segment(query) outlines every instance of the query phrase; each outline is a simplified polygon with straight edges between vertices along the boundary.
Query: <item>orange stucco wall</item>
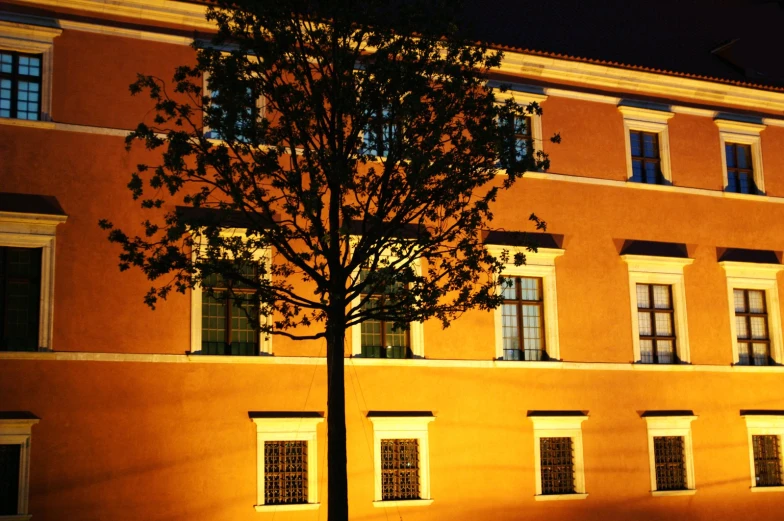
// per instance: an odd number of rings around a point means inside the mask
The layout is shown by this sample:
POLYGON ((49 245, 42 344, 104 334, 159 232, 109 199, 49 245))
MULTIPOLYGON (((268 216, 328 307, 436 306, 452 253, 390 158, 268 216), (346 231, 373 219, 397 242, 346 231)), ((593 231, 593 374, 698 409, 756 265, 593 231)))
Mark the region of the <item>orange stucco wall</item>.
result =
MULTIPOLYGON (((718 129, 709 117, 677 114, 669 122, 673 185, 714 191, 645 190, 625 185, 526 178, 497 200, 495 226, 510 230, 530 230, 527 216, 533 211, 548 222, 548 231, 564 235, 565 254, 556 260, 559 335, 562 360, 587 364, 536 368, 494 364, 496 335, 492 312, 468 312, 445 331, 436 322, 424 324, 425 358, 467 362, 447 367, 425 361, 383 366, 357 360, 346 367, 351 519, 524 519, 535 515, 555 519, 624 520, 780 518, 781 494, 750 494, 748 444, 740 409, 784 409, 781 374, 733 370, 725 272, 717 263, 717 247, 784 250, 784 205, 769 200, 721 197, 722 179, 718 129), (684 269, 692 370, 640 370, 633 362, 628 270, 619 256, 619 244, 628 239, 685 243, 694 263, 684 269), (366 412, 387 410, 432 411, 437 418, 429 427, 432 505, 398 511, 373 508, 372 428, 366 412), (534 445, 529 410, 583 410, 590 416, 583 426, 586 489, 586 501, 534 502, 534 445), (650 493, 646 427, 641 411, 691 409, 700 417, 692 424, 697 495, 656 499, 650 493)), ((324 356, 324 343, 273 339, 274 359, 190 361, 184 356, 149 362, 58 360, 44 353, 33 359, 0 358, 0 411, 31 411, 42 419, 33 429, 29 508, 35 520, 167 520, 320 519, 325 518, 324 425, 319 426, 320 510, 271 514, 253 512, 256 490, 256 438, 249 411, 325 411, 325 365, 311 357, 324 356)), ((122 136, 102 134, 102 127, 128 129, 150 114, 149 99, 129 97, 127 87, 138 71, 169 79, 174 66, 194 60, 188 47, 66 30, 55 41, 53 112, 55 122, 91 126, 80 131, 0 125, 0 191, 55 195, 70 217, 57 230, 54 332, 53 348, 60 352, 181 355, 190 350, 190 295, 174 294, 153 312, 141 300, 149 284, 139 272, 118 273, 116 251, 96 222, 107 217, 126 230, 136 232, 145 216, 125 187, 136 164, 154 159, 138 146, 126 153, 122 136)), ((622 115, 612 104, 552 96, 542 103, 544 137, 560 132, 562 144, 543 144, 552 159, 550 172, 591 180, 625 181, 627 177, 622 115)), ((770 195, 784 196, 784 128, 770 126, 761 133, 766 187, 770 195)))

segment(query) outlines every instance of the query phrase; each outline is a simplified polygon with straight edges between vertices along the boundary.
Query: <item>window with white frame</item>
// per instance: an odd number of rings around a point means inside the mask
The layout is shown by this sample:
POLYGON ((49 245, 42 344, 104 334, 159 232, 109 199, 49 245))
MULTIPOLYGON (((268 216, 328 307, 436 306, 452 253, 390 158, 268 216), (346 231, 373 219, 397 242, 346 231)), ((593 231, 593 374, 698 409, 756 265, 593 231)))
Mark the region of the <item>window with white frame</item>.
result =
POLYGON ((61 34, 61 29, 27 23, 29 17, 14 16, 15 21, 0 20, 0 118, 23 120, 38 120, 47 121, 51 119, 51 103, 53 59, 53 39, 61 34))
POLYGON ((683 414, 647 412, 642 415, 647 424, 651 489, 652 495, 656 496, 692 494, 696 492, 694 470, 691 422, 697 418, 689 411, 683 414))
MULTIPOLYGON (((244 125, 243 119, 250 121, 259 121, 266 117, 266 104, 263 96, 254 96, 249 87, 245 92, 245 101, 231 103, 239 105, 246 106, 245 113, 234 114, 222 113, 224 120, 229 117, 235 117, 234 127, 237 132, 236 139, 241 142, 246 140, 242 133, 242 129, 244 125)), ((218 89, 212 87, 209 72, 203 72, 203 89, 205 94, 210 100, 209 105, 204 109, 219 112, 221 107, 219 101, 221 97, 218 89)), ((205 121, 203 127, 203 134, 208 139, 219 141, 223 139, 219 131, 210 127, 205 121)))
MULTIPOLYGON (((402 359, 417 358, 424 358, 424 334, 423 322, 413 321, 408 324, 408 329, 396 328, 393 321, 378 319, 368 319, 350 328, 352 351, 352 356, 367 358, 402 359)), ((365 300, 363 307, 368 308, 382 304, 385 297, 386 291, 376 294, 362 294, 354 300, 353 305, 359 305, 361 301, 365 300)), ((389 265, 395 263, 395 256, 389 251, 380 255, 379 265, 389 265)), ((421 275, 421 262, 418 258, 412 264, 412 268, 417 276, 421 275)), ((362 268, 359 272, 360 279, 366 277, 368 272, 367 268, 362 268)), ((395 291, 400 289, 396 286, 387 291, 395 291)))
POLYGON ((784 491, 783 467, 784 463, 782 456, 781 445, 784 434, 784 412, 779 411, 773 414, 743 414, 747 426, 751 484, 752 492, 784 491))
MULTIPOLYGON (((258 324, 264 324, 268 318, 260 315, 258 307, 253 301, 254 290, 240 282, 233 282, 217 275, 210 275, 198 285, 191 289, 191 352, 207 355, 224 355, 247 356, 272 354, 272 341, 270 335, 261 333, 254 323, 254 314, 259 313, 258 324)), ((269 262, 269 250, 256 249, 253 253, 255 263, 241 265, 236 268, 244 276, 252 279, 260 276, 261 263, 269 262)), ((237 228, 225 228, 219 233, 224 237, 245 237, 245 230, 237 228)), ((194 255, 205 254, 206 243, 202 240, 201 249, 194 247, 194 255)))
POLYGON ((681 362, 686 363, 690 362, 690 357, 686 309, 686 301, 683 268, 692 263, 694 259, 625 254, 620 256, 628 265, 632 323, 634 360, 639 363, 670 364, 681 362))
POLYGON ((32 415, 12 413, 0 413, 0 519, 27 519, 28 510, 29 488, 31 433, 32 426, 38 423, 39 419, 32 415))
POLYGON ((257 440, 257 501, 255 507, 256 511, 273 511, 318 509, 319 505, 317 464, 319 460, 317 442, 317 428, 324 418, 318 413, 251 413, 251 419, 256 426, 257 440))
POLYGON ((716 118, 715 122, 719 129, 722 162, 723 180, 723 187, 726 192, 761 195, 765 193, 760 133, 765 129, 765 125, 716 118))
POLYGON ((529 411, 528 418, 533 422, 536 482, 536 500, 586 499, 587 495, 585 483, 582 434, 581 425, 588 417, 583 412, 545 411, 529 411))
POLYGON ((433 502, 430 493, 430 473, 428 427, 435 418, 430 412, 416 413, 370 412, 367 417, 372 422, 374 433, 374 484, 375 496, 374 507, 391 507, 429 505, 433 502))
POLYGON ((727 280, 733 360, 736 365, 762 366, 782 363, 782 344, 780 310, 777 278, 777 274, 784 269, 784 265, 729 261, 723 261, 718 263, 724 268, 727 280))
MULTIPOLYGON (((514 148, 517 160, 526 156, 530 151, 534 154, 543 150, 543 139, 541 114, 526 112, 525 116, 517 117, 512 121, 502 123, 514 125, 515 143, 514 148)), ((517 103, 524 107, 534 102, 540 104, 546 100, 547 96, 543 94, 518 90, 510 88, 503 92, 497 88, 493 91, 497 102, 502 103, 511 98, 517 103)))
POLYGON ((398 136, 398 126, 393 117, 391 110, 387 107, 371 113, 367 124, 363 129, 361 135, 362 140, 361 149, 362 153, 372 156, 385 158, 389 156, 391 146, 393 146, 398 136))
POLYGON ((617 107, 623 116, 627 163, 627 181, 649 184, 672 184, 672 176, 670 162, 670 152, 668 132, 668 120, 675 114, 667 111, 621 105, 617 107))
MULTIPOLYGON (((68 219, 64 213, 26 213, 2 211, 0 203, 0 351, 35 351, 52 349, 54 299, 55 244, 56 226, 68 219)), ((31 207, 31 212, 48 211, 36 206, 47 197, 16 194, 0 194, 0 198, 13 197, 31 207)))
POLYGON ((536 252, 525 251, 526 263, 517 267, 511 260, 515 252, 515 247, 493 245, 487 245, 488 250, 495 258, 501 258, 506 252, 510 260, 506 265, 502 274, 503 282, 499 288, 504 298, 503 304, 494 310, 495 330, 496 360, 560 360, 557 307, 555 259, 564 253, 564 249, 550 248, 538 248, 536 252))

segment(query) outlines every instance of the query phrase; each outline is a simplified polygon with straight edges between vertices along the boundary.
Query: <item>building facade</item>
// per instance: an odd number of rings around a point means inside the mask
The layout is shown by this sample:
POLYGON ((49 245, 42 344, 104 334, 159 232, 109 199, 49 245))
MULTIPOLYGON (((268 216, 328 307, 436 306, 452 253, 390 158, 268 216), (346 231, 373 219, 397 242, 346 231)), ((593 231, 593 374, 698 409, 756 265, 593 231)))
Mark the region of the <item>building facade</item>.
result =
MULTIPOLYGON (((538 101, 544 112, 530 121, 531 137, 552 159, 549 172, 530 172, 498 201, 495 212, 499 229, 526 231, 531 211, 548 221, 548 232, 526 266, 507 268, 514 282, 498 311, 467 313, 445 331, 435 322, 414 325, 406 338, 385 338, 382 325, 352 331, 346 359, 349 502, 352 519, 652 519, 780 519, 784 496, 781 443, 784 432, 784 346, 780 292, 784 240, 784 89, 509 50, 497 74, 518 101, 538 101), (563 139, 558 146, 545 139, 558 131, 563 139)), ((250 356, 206 354, 215 328, 204 295, 175 295, 153 312, 141 300, 149 284, 139 272, 118 274, 116 251, 96 222, 107 217, 132 230, 145 218, 126 187, 131 170, 152 157, 140 147, 125 151, 124 136, 150 113, 149 99, 127 95, 138 71, 169 79, 175 66, 193 62, 192 29, 208 29, 199 5, 155 0, 17 0, 3 3, 0 13, 0 369, 0 519, 71 520, 313 520, 326 518, 326 367, 322 342, 251 341, 250 356)), ((492 248, 504 248, 504 235, 487 238, 492 248)))

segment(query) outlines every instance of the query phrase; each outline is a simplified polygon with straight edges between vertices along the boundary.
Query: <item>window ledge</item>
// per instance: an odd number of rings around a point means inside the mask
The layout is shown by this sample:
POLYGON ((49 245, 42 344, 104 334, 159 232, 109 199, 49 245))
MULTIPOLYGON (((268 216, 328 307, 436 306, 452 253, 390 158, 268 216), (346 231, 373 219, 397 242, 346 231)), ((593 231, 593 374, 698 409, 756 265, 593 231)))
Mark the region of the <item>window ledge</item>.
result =
MULTIPOLYGON (((255 505, 254 508, 256 512, 277 512, 292 511, 315 510, 319 509, 321 503, 307 503, 305 504, 290 504, 268 505, 255 505)), ((2 521, 1 517, 0 521, 2 521)))
POLYGON ((672 496, 680 496, 695 495, 697 491, 696 489, 689 489, 687 490, 669 490, 655 491, 651 491, 651 495, 655 497, 672 496))
POLYGON ((557 494, 535 495, 534 497, 536 501, 547 501, 570 500, 582 500, 588 497, 588 493, 575 493, 571 494, 557 494))
POLYGON ((784 486, 758 486, 756 487, 751 487, 751 492, 757 493, 766 492, 784 492, 784 486))
POLYGON ((19 514, 17 515, 0 515, 0 521, 29 521, 32 519, 32 515, 28 514, 19 514))
POLYGON ((432 499, 420 499, 416 500, 388 500, 374 501, 373 506, 377 508, 390 508, 405 507, 424 506, 428 506, 432 504, 434 500, 432 499))
MULTIPOLYGON (((36 120, 28 120, 9 118, 2 117, 0 120, 0 124, 6 125, 27 127, 47 129, 55 129, 55 123, 50 121, 36 120)), ((16 516, 17 517, 0 516, 0 520, 5 519, 22 519, 22 517, 16 516)))

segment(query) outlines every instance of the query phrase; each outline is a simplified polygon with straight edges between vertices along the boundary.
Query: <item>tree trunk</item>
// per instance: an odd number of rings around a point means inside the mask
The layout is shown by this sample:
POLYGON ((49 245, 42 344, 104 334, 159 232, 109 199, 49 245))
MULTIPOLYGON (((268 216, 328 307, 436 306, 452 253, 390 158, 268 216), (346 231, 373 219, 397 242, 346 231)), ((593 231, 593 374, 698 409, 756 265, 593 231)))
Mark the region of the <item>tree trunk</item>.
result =
POLYGON ((344 357, 345 323, 334 324, 328 319, 327 330, 327 378, 328 386, 327 409, 327 456, 328 478, 328 521, 348 521, 347 459, 347 447, 345 413, 344 357))

